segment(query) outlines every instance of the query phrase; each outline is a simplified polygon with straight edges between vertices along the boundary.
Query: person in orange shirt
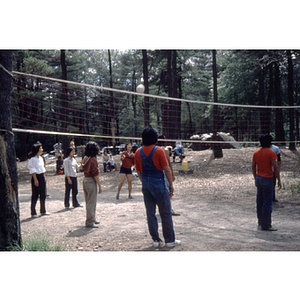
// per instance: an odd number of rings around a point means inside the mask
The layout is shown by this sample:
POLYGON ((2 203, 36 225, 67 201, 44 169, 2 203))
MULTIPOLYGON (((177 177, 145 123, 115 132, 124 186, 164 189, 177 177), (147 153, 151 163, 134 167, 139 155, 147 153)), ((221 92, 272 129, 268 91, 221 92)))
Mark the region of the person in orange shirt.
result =
POLYGON ((254 152, 252 160, 252 171, 257 189, 257 200, 256 198, 257 210, 258 224, 262 230, 274 231, 278 230, 271 226, 271 218, 273 198, 274 193, 273 180, 273 169, 274 167, 274 172, 278 181, 278 186, 280 190, 281 186, 280 173, 277 163, 277 156, 273 150, 269 149, 271 145, 272 141, 272 137, 268 134, 262 134, 259 139, 261 144, 261 148, 254 152))
POLYGON ((170 198, 168 191, 165 185, 164 172, 169 182, 170 190, 174 191, 172 175, 164 150, 164 149, 155 145, 157 141, 157 134, 156 130, 150 127, 151 128, 145 128, 142 134, 142 138, 143 146, 138 149, 135 154, 135 165, 138 176, 142 183, 142 190, 144 197, 144 201, 146 209, 147 219, 149 232, 153 240, 153 246, 157 248, 160 246, 162 241, 159 236, 158 229, 158 222, 155 214, 156 212, 156 206, 158 206, 162 224, 162 229, 166 247, 173 247, 181 244, 181 240, 175 240, 175 235, 172 218, 170 198))

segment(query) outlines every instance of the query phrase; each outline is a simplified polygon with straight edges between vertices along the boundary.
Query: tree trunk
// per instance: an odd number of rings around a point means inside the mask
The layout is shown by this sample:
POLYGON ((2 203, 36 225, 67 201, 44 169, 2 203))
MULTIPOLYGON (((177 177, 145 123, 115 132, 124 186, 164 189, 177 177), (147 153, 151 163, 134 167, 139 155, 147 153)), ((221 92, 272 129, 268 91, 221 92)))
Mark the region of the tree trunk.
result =
MULTIPOLYGON (((111 124, 111 135, 113 136, 112 143, 115 147, 116 140, 115 139, 115 108, 113 92, 111 91, 110 90, 110 95, 111 99, 110 104, 111 102, 111 109, 109 115, 109 124, 111 124)), ((110 50, 108 50, 109 64, 110 82, 110 88, 113 88, 112 71, 111 59, 110 50)))
MULTIPOLYGON (((267 98, 267 106, 271 106, 274 93, 274 81, 273 68, 273 64, 271 64, 268 66, 269 76, 269 86, 267 98)), ((268 109, 265 109, 265 118, 266 122, 265 127, 266 125, 265 132, 270 133, 271 123, 271 116, 272 112, 270 108, 266 108, 268 109)))
MULTIPOLYGON (((181 136, 181 102, 173 100, 169 100, 169 108, 167 112, 168 116, 169 123, 168 138, 175 139, 179 136, 181 136)), ((168 96, 170 97, 177 98, 177 73, 176 50, 167 50, 167 62, 168 68, 167 72, 168 76, 168 96)))
MULTIPOLYGON (((259 104, 263 106, 266 105, 265 103, 265 99, 264 82, 264 68, 262 67, 260 67, 259 74, 259 104)), ((261 109, 260 114, 260 118, 261 132, 262 134, 267 133, 269 133, 267 128, 266 121, 266 111, 265 109, 261 109)))
MULTIPOLYGON (((216 50, 212 50, 213 58, 213 90, 214 102, 217 103, 218 103, 217 83, 217 71, 216 54, 216 50)), ((213 135, 215 135, 216 137, 218 130, 219 132, 219 121, 218 110, 218 106, 216 105, 214 105, 213 110, 213 135)))
MULTIPOLYGON (((11 76, 0 68, 0 116, 1 114, 0 123, 0 204, 0 250, 9 250, 11 246, 17 245, 21 247, 22 245, 21 233, 19 215, 18 188, 17 171, 15 148, 14 141, 14 136, 12 132, 11 111, 10 92, 11 94, 11 76)), ((0 64, 10 72, 12 69, 12 51, 0 51, 0 64)))
MULTIPOLYGON (((275 140, 283 142, 285 139, 283 123, 283 113, 282 109, 276 109, 275 114, 275 140)), ((282 102, 281 98, 280 89, 281 84, 280 81, 280 77, 279 62, 275 62, 274 79, 274 85, 275 105, 278 106, 282 106, 282 102)))
MULTIPOLYGON (((149 94, 148 72, 148 63, 147 50, 142 50, 143 60, 143 76, 145 89, 145 93, 146 95, 149 94)), ((150 124, 150 111, 149 98, 148 96, 144 96, 144 123, 145 127, 148 127, 150 124)))
MULTIPOLYGON (((287 50, 288 66, 288 92, 289 106, 294 106, 293 93, 293 65, 291 55, 291 51, 289 50, 287 50)), ((294 150, 296 149, 295 140, 295 136, 294 127, 295 129, 294 122, 294 109, 289 109, 289 116, 290 130, 290 134, 289 141, 290 139, 289 148, 290 150, 294 150)))
MULTIPOLYGON (((20 155, 19 160, 24 161, 28 159, 28 155, 27 144, 26 142, 28 133, 22 132, 18 134, 22 147, 20 147, 20 155)), ((23 101, 19 101, 18 106, 19 110, 20 118, 21 121, 19 122, 20 128, 23 125, 28 126, 24 122, 28 123, 26 114, 28 110, 27 100, 26 102, 25 100, 23 105, 23 101)), ((18 51, 17 54, 17 63, 16 65, 19 72, 23 69, 21 69, 23 62, 24 56, 24 52, 22 51, 18 51)), ((17 90, 19 95, 21 94, 20 92, 21 88, 19 87, 23 86, 23 81, 24 83, 25 79, 23 75, 18 76, 17 90)))
MULTIPOLYGON (((67 132, 67 121, 68 101, 68 88, 66 83, 62 83, 62 89, 63 93, 62 98, 63 115, 62 126, 62 132, 67 132)), ((63 80, 67 80, 67 66, 66 61, 65 50, 61 50, 61 57, 62 77, 63 80)), ((68 140, 68 136, 64 135, 62 137, 63 150, 64 152, 64 157, 66 157, 66 152, 69 146, 68 140)))
MULTIPOLYGON (((217 84, 217 71, 216 54, 216 50, 212 50, 213 60, 213 84, 214 98, 214 102, 218 104, 217 84)), ((213 132, 212 141, 217 141, 217 133, 219 130, 219 123, 218 106, 214 104, 213 111, 213 132)), ((217 144, 213 145, 213 149, 214 157, 217 158, 223 158, 222 147, 217 144)))

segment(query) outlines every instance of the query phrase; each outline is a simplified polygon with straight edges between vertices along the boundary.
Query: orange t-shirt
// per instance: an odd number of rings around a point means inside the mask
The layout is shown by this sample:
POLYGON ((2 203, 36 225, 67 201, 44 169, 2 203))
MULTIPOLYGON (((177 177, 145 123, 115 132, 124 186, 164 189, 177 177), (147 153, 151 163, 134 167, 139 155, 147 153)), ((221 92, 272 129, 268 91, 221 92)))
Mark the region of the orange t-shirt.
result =
MULTIPOLYGON (((153 155, 153 163, 157 170, 162 171, 164 167, 169 165, 167 159, 165 155, 164 149, 158 146, 153 155)), ((142 161, 139 149, 138 148, 135 154, 135 167, 137 171, 141 171, 142 173, 142 161)), ((152 145, 148 146, 143 146, 143 151, 146 156, 150 156, 149 155, 152 149, 155 145, 152 145)))
POLYGON ((257 165, 257 170, 256 175, 259 176, 267 178, 273 178, 273 172, 272 165, 271 161, 277 159, 277 156, 274 151, 268 148, 260 148, 260 149, 254 152, 252 161, 253 160, 257 165))

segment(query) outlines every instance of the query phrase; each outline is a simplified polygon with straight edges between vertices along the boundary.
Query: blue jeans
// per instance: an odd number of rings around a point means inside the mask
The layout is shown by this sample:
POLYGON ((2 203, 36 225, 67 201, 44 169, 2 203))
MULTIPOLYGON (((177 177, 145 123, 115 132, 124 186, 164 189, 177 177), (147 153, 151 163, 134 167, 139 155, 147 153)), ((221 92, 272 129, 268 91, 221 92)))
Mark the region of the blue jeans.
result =
MULTIPOLYGON (((106 172, 106 162, 103 162, 104 172, 106 172)), ((112 167, 111 169, 111 164, 112 163, 108 162, 109 169, 111 172, 112 167)))
POLYGON ((170 198, 170 203, 171 213, 172 215, 172 207, 170 193, 171 195, 170 190, 170 185, 168 180, 165 174, 165 171, 163 171, 164 175, 165 186, 167 190, 168 194, 170 198))
POLYGON ((174 231, 171 211, 171 207, 170 198, 167 190, 165 186, 164 178, 155 178, 151 177, 143 176, 142 181, 142 190, 144 197, 144 201, 146 209, 147 219, 149 232, 154 242, 155 241, 161 241, 158 232, 158 222, 155 214, 156 212, 156 205, 158 206, 159 212, 161 218, 163 235, 166 243, 175 242, 175 235, 174 231))
POLYGON ((179 146, 174 149, 174 150, 177 155, 180 156, 180 152, 182 154, 184 154, 184 147, 183 146, 179 146))
POLYGON ((271 227, 271 217, 272 209, 273 197, 274 193, 273 178, 266 178, 258 176, 256 176, 257 198, 256 200, 257 204, 257 210, 258 224, 261 225, 262 229, 267 229, 271 227))

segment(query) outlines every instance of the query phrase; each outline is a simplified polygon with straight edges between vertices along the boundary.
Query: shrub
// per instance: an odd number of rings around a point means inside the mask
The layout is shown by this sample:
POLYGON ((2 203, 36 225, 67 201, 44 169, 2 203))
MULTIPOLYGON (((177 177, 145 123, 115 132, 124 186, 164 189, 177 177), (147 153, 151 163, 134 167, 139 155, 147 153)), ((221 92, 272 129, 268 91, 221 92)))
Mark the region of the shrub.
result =
POLYGON ((48 237, 44 234, 38 233, 36 233, 23 239, 23 248, 20 248, 22 247, 16 245, 16 246, 11 247, 10 251, 64 251, 65 249, 64 245, 62 243, 58 242, 54 243, 50 241, 49 237, 48 237))

